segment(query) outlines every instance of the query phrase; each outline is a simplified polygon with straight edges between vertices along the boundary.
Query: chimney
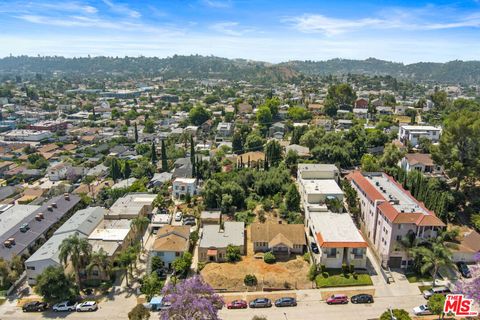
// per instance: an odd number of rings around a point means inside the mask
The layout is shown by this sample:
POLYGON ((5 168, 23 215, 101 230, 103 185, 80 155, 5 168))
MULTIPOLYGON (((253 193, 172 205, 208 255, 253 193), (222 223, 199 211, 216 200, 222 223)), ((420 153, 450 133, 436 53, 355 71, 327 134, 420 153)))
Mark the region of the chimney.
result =
POLYGON ((51 205, 53 208, 57 208, 57 204, 56 203, 52 203, 51 205))
POLYGON ((68 193, 64 193, 64 199, 68 201, 70 200, 70 198, 68 193))
POLYGON ((53 211, 53 208, 50 204, 47 208, 48 211, 53 211))

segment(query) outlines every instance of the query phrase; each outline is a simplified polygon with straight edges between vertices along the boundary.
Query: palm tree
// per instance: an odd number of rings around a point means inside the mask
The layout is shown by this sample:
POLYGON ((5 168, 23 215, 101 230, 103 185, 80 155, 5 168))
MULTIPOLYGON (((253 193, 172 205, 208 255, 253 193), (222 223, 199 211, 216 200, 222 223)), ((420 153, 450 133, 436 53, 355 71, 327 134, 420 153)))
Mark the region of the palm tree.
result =
POLYGON ((110 271, 112 267, 112 264, 110 258, 109 258, 107 253, 102 249, 104 248, 100 248, 100 250, 91 254, 89 261, 89 263, 86 268, 87 272, 91 272, 94 267, 98 267, 103 274, 109 274, 110 271))
POLYGON ((83 261, 86 261, 90 255, 92 250, 91 246, 86 238, 80 238, 77 233, 63 240, 59 247, 59 258, 63 265, 66 266, 67 262, 71 261, 75 274, 75 278, 78 285, 81 286, 79 273, 79 269, 83 261))
POLYGON ((136 236, 141 238, 141 244, 143 248, 143 234, 150 223, 150 221, 147 217, 143 216, 139 216, 131 220, 131 226, 136 236))
POLYGON ((409 260, 410 262, 410 258, 411 254, 419 244, 422 240, 417 238, 415 233, 411 230, 407 232, 407 234, 398 241, 399 244, 402 249, 405 250, 407 261, 407 266, 409 260))
POLYGON ((430 247, 422 246, 423 247, 418 247, 413 250, 414 254, 418 256, 422 264, 419 269, 423 275, 432 269, 433 275, 432 287, 435 287, 437 275, 440 267, 446 267, 451 266, 454 264, 452 260, 452 254, 450 250, 442 243, 432 242, 430 247))

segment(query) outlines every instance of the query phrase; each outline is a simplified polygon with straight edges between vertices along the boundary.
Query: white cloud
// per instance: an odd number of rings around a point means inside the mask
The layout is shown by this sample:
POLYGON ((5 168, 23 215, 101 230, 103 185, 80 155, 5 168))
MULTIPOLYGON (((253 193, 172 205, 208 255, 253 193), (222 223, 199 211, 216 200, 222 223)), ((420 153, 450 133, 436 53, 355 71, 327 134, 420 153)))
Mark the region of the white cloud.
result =
POLYGON ((223 8, 229 8, 232 6, 232 2, 228 0, 202 0, 202 3, 207 6, 209 7, 222 9, 223 8))
POLYGON ((140 12, 137 11, 132 9, 127 5, 126 4, 114 3, 113 1, 109 0, 103 0, 104 3, 113 11, 117 13, 122 14, 128 16, 132 18, 140 18, 141 16, 140 12))
POLYGON ((374 17, 358 19, 352 19, 334 18, 319 14, 307 14, 297 17, 292 17, 284 19, 283 21, 289 23, 297 30, 304 33, 322 33, 330 36, 349 32, 360 31, 363 29, 385 29, 416 30, 431 30, 450 29, 468 27, 480 27, 480 14, 477 13, 447 21, 435 16, 433 20, 441 22, 431 22, 431 20, 420 15, 420 12, 426 13, 422 10, 416 10, 409 12, 404 9, 400 10, 396 9, 387 14, 384 12, 383 16, 389 16, 389 18, 379 17, 374 17))
POLYGON ((210 26, 210 29, 223 34, 233 36, 240 36, 244 33, 241 31, 235 29, 240 25, 236 22, 220 22, 214 24, 210 26))

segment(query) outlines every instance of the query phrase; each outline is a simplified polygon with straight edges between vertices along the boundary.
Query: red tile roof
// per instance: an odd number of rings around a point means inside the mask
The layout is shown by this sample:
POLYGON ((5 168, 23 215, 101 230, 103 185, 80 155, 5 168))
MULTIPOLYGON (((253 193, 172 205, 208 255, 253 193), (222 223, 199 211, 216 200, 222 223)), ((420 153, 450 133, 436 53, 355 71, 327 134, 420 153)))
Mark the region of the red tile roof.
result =
POLYGON ((368 198, 372 201, 379 200, 386 200, 383 196, 363 175, 360 171, 352 171, 347 177, 347 179, 351 181, 352 180, 357 184, 359 188, 363 190, 368 198))
POLYGON ((444 227, 445 225, 435 214, 434 212, 426 208, 423 202, 417 200, 409 191, 404 189, 403 186, 392 177, 386 174, 382 174, 393 183, 406 195, 419 206, 427 213, 420 212, 404 213, 400 212, 389 202, 382 195, 368 179, 359 171, 355 171, 346 176, 349 181, 353 180, 358 187, 365 192, 367 198, 372 201, 379 200, 385 200, 377 206, 384 216, 392 222, 397 224, 406 223, 413 223, 419 226, 431 226, 444 227))

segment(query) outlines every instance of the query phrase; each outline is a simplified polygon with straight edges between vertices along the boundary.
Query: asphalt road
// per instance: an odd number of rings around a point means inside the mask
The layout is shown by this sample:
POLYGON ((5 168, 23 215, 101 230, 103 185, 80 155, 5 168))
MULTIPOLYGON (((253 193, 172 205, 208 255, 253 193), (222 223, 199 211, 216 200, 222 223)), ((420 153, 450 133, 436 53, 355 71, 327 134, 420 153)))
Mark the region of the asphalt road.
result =
MULTIPOLYGON (((297 307, 290 307, 280 308, 274 307, 267 309, 255 309, 229 310, 225 308, 220 311, 221 318, 225 320, 250 320, 255 315, 259 315, 266 316, 268 320, 317 320, 321 319, 336 320, 361 320, 376 319, 389 307, 404 309, 411 312, 412 308, 426 302, 420 295, 416 296, 377 297, 374 304, 365 304, 327 305, 325 302, 316 300, 307 300, 299 301, 297 307)), ((50 311, 39 313, 24 313, 14 304, 0 306, 0 320, 8 319, 17 320, 30 319, 34 320, 41 319, 57 319, 88 320, 103 319, 107 320, 120 319, 128 319, 127 313, 133 308, 135 303, 133 299, 124 299, 123 297, 116 301, 108 301, 100 303, 100 309, 95 312, 90 312, 80 313, 76 312, 68 313, 57 313, 50 311)), ((157 319, 159 314, 153 313, 150 319, 157 319)))
POLYGON ((374 304, 360 304, 334 305, 328 305, 322 301, 299 301, 297 307, 287 307, 281 308, 273 307, 266 309, 251 309, 231 310, 223 309, 220 313, 221 318, 227 320, 250 320, 255 315, 267 317, 268 320, 319 320, 323 319, 334 320, 359 320, 378 319, 380 315, 390 307, 404 309, 411 312, 413 308, 426 302, 422 296, 409 296, 398 297, 376 297, 374 304))

